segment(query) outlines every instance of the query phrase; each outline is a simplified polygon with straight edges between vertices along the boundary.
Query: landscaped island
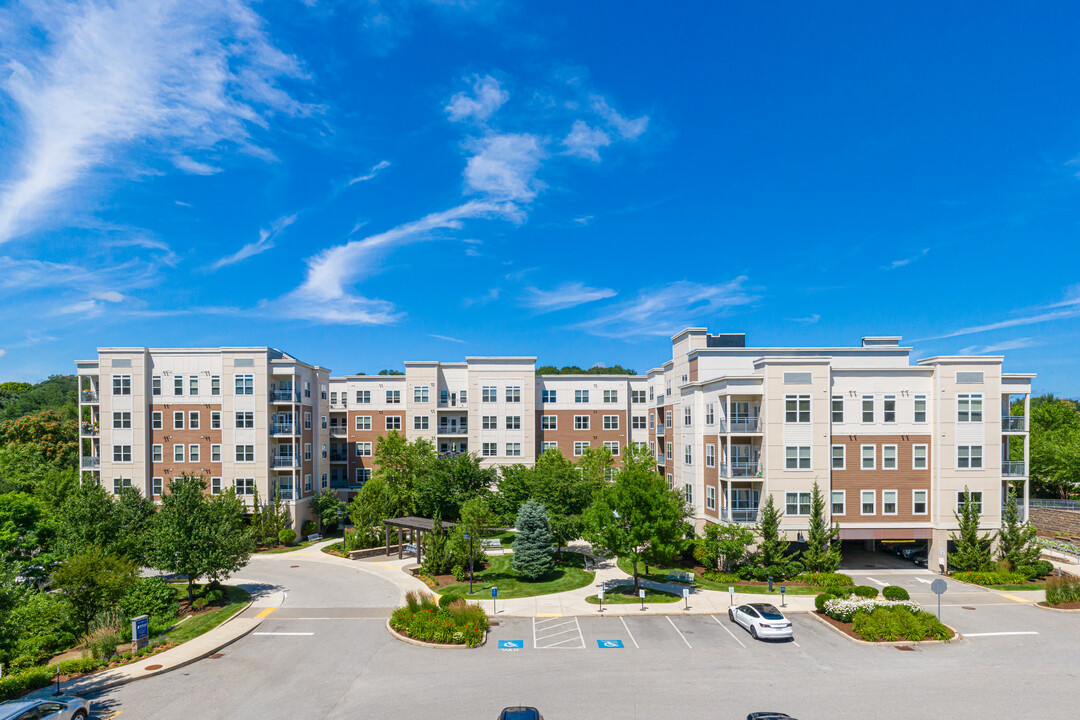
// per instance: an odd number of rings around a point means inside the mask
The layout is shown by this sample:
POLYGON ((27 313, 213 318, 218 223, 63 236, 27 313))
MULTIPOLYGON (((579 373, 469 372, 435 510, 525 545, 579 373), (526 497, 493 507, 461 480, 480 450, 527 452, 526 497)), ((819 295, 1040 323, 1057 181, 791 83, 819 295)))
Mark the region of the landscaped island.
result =
POLYGON ((406 595, 406 605, 398 608, 392 613, 389 624, 394 631, 408 638, 432 644, 478 646, 482 642, 489 625, 487 615, 480 606, 469 604, 462 599, 449 600, 445 596, 437 603, 432 595, 409 591, 406 595))

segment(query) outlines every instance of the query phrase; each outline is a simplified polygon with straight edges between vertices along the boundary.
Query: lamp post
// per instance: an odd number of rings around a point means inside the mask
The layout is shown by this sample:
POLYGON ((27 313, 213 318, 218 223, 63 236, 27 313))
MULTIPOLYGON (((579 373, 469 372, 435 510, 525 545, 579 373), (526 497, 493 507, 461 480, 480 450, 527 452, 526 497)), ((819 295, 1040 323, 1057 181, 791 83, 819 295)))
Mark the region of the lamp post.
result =
POLYGON ((473 594, 473 542, 470 533, 464 532, 463 538, 469 541, 469 561, 470 565, 469 570, 469 594, 473 594))

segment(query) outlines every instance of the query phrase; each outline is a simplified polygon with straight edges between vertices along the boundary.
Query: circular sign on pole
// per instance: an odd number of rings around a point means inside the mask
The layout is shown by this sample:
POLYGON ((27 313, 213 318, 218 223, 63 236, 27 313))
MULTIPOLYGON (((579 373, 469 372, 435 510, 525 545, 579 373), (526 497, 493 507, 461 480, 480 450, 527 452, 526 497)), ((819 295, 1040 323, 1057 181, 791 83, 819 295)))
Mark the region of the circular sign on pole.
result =
POLYGON ((936 594, 940 596, 945 592, 947 588, 947 584, 944 580, 939 578, 934 580, 931 584, 931 590, 936 594))

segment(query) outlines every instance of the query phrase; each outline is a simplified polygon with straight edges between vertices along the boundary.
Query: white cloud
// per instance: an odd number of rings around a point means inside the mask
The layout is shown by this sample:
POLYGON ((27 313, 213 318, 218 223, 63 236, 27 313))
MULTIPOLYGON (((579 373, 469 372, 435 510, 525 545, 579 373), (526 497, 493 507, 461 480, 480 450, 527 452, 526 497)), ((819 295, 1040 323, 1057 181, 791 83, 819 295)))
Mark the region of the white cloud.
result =
POLYGON ((358 183, 368 181, 375 178, 378 173, 392 164, 389 161, 383 160, 372 167, 370 171, 366 174, 352 178, 347 184, 348 187, 358 183))
POLYGON ((122 302, 126 298, 122 293, 115 291, 99 291, 91 293, 91 297, 105 302, 116 303, 122 302))
POLYGON ((436 334, 429 334, 428 336, 433 338, 450 342, 459 343, 464 343, 465 341, 460 339, 448 336, 436 334))
POLYGON ((820 314, 814 314, 809 315, 811 316, 797 318, 789 318, 788 320, 792 322, 808 324, 816 324, 821 318, 820 314))
POLYGON ((974 345, 963 348, 958 352, 962 355, 981 355, 990 354, 1032 347, 1039 345, 1031 337, 1022 337, 983 346, 974 345))
POLYGON ((175 155, 172 161, 175 167, 182 171, 196 175, 212 175, 221 172, 221 168, 197 161, 192 158, 185 155, 175 155))
POLYGON ((1074 307, 1070 309, 1055 310, 1003 321, 981 325, 965 327, 940 335, 920 339, 916 341, 936 340, 1016 327, 1020 327, 1054 321, 1080 317, 1080 307, 1074 307))
POLYGON ((146 249, 163 251, 164 255, 158 257, 157 261, 174 268, 179 262, 179 257, 171 248, 167 243, 159 239, 142 235, 134 235, 136 236, 116 239, 108 241, 107 244, 114 247, 138 247, 146 249))
POLYGON ((64 304, 57 307, 52 311, 52 315, 83 315, 87 317, 96 317, 102 313, 106 303, 119 303, 127 299, 124 295, 116 291, 97 291, 91 293, 89 298, 64 304))
POLYGON ((297 60, 273 47, 260 18, 244 0, 179 0, 90 2, 86 1, 69 4, 46 2, 32 10, 13 6, 0 21, 0 45, 11 69, 4 86, 19 116, 4 119, 5 132, 14 151, 5 164, 12 168, 11 181, 0 193, 0 243, 37 227, 54 207, 64 207, 77 197, 72 191, 89 174, 127 157, 146 158, 153 151, 187 166, 188 171, 210 168, 189 158, 188 153, 228 144, 254 155, 268 156, 250 137, 252 126, 267 127, 269 114, 299 114, 309 111, 277 86, 280 79, 302 75, 297 60))
POLYGON ((36 260, 20 260, 0 255, 0 290, 16 292, 47 288, 73 287, 83 290, 89 287, 128 288, 143 287, 151 283, 156 275, 155 267, 140 260, 132 260, 119 265, 94 269, 89 269, 76 265, 36 260))
POLYGON ((0 358, 2 358, 6 356, 7 352, 7 350, 2 348, 0 348, 0 358))
POLYGON ((590 98, 593 110, 615 128, 624 140, 635 140, 646 131, 649 121, 648 115, 633 119, 627 119, 610 106, 606 99, 598 95, 592 95, 590 98))
POLYGON ((590 215, 574 218, 573 221, 578 224, 584 226, 588 225, 593 218, 594 217, 590 215))
POLYGON ((482 306, 497 300, 501 293, 501 288, 492 288, 482 296, 474 298, 465 298, 463 301, 463 307, 482 306))
POLYGON ((535 287, 528 288, 522 301, 524 305, 542 313, 569 308, 603 299, 614 297, 618 292, 607 288, 592 288, 578 282, 563 284, 551 290, 541 290, 535 287))
POLYGON ((573 125, 571 131, 563 141, 563 145, 567 148, 566 152, 571 155, 591 160, 595 162, 600 162, 599 148, 611 145, 611 139, 607 133, 602 130, 590 127, 584 120, 576 120, 573 125))
POLYGON ((895 269, 904 267, 926 256, 929 252, 931 248, 925 248, 920 252, 905 258, 894 260, 888 265, 882 269, 895 269))
POLYGON ((715 285, 708 285, 687 281, 678 281, 667 285, 640 290, 637 297, 611 306, 592 319, 572 326, 600 337, 632 339, 638 337, 659 337, 670 336, 686 327, 707 322, 730 313, 736 308, 751 304, 758 299, 744 288, 747 277, 741 276, 726 283, 715 285))
POLYGON ((259 240, 246 244, 234 253, 219 259, 209 266, 208 270, 215 271, 223 267, 235 264, 250 257, 260 254, 274 247, 273 238, 280 234, 283 230, 295 222, 297 214, 277 218, 269 228, 259 229, 259 240))
POLYGON ((535 197, 540 188, 534 178, 544 154, 539 138, 533 134, 504 134, 490 135, 470 142, 474 155, 469 158, 464 173, 465 181, 469 190, 486 195, 496 200, 527 202, 535 197))
POLYGON ((472 95, 464 91, 454 94, 445 109, 451 121, 456 122, 471 119, 481 122, 488 120, 509 98, 509 93, 503 90, 499 81, 490 75, 482 77, 472 76, 472 95))

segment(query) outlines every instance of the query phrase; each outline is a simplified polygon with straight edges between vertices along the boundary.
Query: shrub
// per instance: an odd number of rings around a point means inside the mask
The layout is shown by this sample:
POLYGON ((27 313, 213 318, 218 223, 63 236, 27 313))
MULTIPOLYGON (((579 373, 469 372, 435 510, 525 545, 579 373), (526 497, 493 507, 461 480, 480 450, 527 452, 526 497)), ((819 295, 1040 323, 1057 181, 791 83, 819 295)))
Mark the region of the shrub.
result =
POLYGON ((951 639, 951 631, 936 619, 932 614, 897 605, 892 607, 878 607, 869 612, 859 612, 852 619, 852 631, 867 641, 882 641, 893 642, 902 640, 921 641, 929 637, 933 639, 946 640, 951 639))
POLYGON ((1054 606, 1066 603, 1075 603, 1080 602, 1080 578, 1068 576, 1061 577, 1051 577, 1047 579, 1045 586, 1046 605, 1054 606))
POLYGON ((167 621, 175 617, 178 609, 176 591, 162 577, 139 577, 133 587, 121 598, 119 606, 125 618, 131 618, 142 614, 146 614, 156 621, 167 621))
POLYGON ((800 582, 808 585, 817 587, 836 586, 852 586, 854 583, 851 577, 847 575, 838 573, 801 573, 790 579, 794 582, 800 582))
POLYGON ((438 602, 438 606, 441 608, 446 608, 450 606, 455 600, 459 599, 457 595, 451 594, 441 596, 438 602))
POLYGON ((0 700, 12 699, 26 693, 46 686, 52 681, 55 672, 54 668, 38 666, 25 671, 11 674, 5 674, 0 680, 0 700))
POLYGON ((826 593, 823 593, 816 595, 814 600, 815 608, 818 612, 822 612, 825 608, 825 604, 828 600, 836 598, 836 596, 826 593))
POLYGON ((11 656, 5 664, 9 671, 41 664, 52 655, 75 644, 77 634, 83 631, 74 623, 70 603, 59 593, 35 592, 22 596, 11 610, 6 623, 7 627, 17 629, 17 638, 11 656))
POLYGON ((407 605, 396 609, 391 616, 390 623, 392 628, 413 638, 427 642, 466 644, 471 647, 478 645, 488 627, 488 619, 482 608, 477 605, 470 605, 460 598, 455 598, 445 607, 436 607, 429 597, 430 606, 426 606, 422 599, 417 605, 418 610, 414 611, 407 605))
POLYGON ((1020 584, 1026 581, 1025 576, 1019 573, 1013 572, 989 571, 966 571, 952 573, 953 578, 961 581, 984 586, 989 585, 1020 584))
POLYGON ((900 600, 910 600, 910 595, 904 588, 896 586, 887 586, 881 592, 882 596, 889 600, 897 601, 900 600))
POLYGON ((1052 563, 1046 560, 1041 560, 1041 559, 1034 562, 1030 567, 1034 568, 1036 572, 1035 577, 1044 577, 1054 572, 1054 567, 1052 563))
POLYGON ((192 602, 192 606, 194 610, 198 611, 204 609, 210 603, 206 597, 198 597, 192 602))
POLYGON ((278 540, 285 545, 292 545, 296 542, 297 535, 296 531, 290 528, 284 528, 278 534, 278 540))
POLYGON ((317 533, 317 524, 312 520, 306 520, 302 523, 301 530, 301 534, 304 538, 317 533))
POLYGON ((463 582, 466 577, 466 573, 464 569, 461 565, 455 565, 452 569, 452 573, 455 578, 459 582, 463 582))
POLYGON ((57 664, 61 673, 68 675, 91 672, 99 668, 101 664, 98 660, 92 657, 86 657, 84 658, 79 658, 62 661, 57 664))
POLYGON ((717 570, 703 572, 703 578, 711 582, 735 584, 740 582, 744 579, 740 573, 728 573, 717 570))
POLYGON ((873 599, 878 596, 878 589, 870 586, 856 586, 851 589, 852 593, 860 597, 873 599))
POLYGON ((894 601, 857 598, 831 598, 824 603, 824 611, 829 617, 842 622, 852 622, 857 613, 869 613, 879 607, 905 607, 914 612, 921 612, 921 607, 918 603, 911 601, 894 601))
POLYGON ((87 648, 92 657, 100 661, 105 661, 116 653, 116 649, 122 640, 118 632, 109 628, 101 628, 92 632, 87 641, 87 648))

